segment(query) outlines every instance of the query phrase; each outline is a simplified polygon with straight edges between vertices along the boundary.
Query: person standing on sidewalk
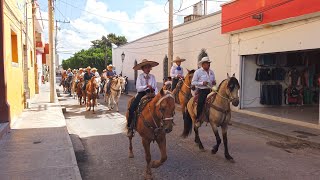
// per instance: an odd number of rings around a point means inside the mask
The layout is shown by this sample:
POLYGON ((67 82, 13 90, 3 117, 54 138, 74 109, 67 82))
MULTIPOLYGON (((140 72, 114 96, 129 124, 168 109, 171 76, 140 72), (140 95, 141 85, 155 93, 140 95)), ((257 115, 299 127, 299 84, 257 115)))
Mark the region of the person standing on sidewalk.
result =
POLYGON ((185 59, 181 59, 178 55, 175 60, 172 61, 176 63, 177 64, 172 66, 170 71, 170 75, 172 79, 172 84, 171 91, 173 91, 176 87, 176 86, 178 83, 180 79, 184 77, 183 68, 181 67, 181 63, 185 61, 185 59))
POLYGON ((200 128, 201 123, 200 119, 204 106, 207 95, 211 92, 211 88, 209 88, 216 84, 215 76, 214 72, 210 69, 210 65, 211 61, 208 57, 203 57, 199 63, 200 68, 199 69, 195 71, 191 84, 195 86, 197 88, 198 96, 199 94, 197 105, 197 114, 195 126, 200 128))
POLYGON ((158 94, 157 83, 154 75, 150 74, 150 72, 152 68, 160 64, 159 63, 154 61, 150 61, 146 59, 143 59, 142 62, 133 67, 134 70, 142 70, 143 72, 137 78, 136 84, 136 88, 138 93, 135 96, 135 98, 131 104, 129 110, 129 115, 127 121, 128 134, 127 132, 128 137, 132 136, 132 132, 133 130, 131 124, 134 117, 134 113, 138 106, 142 97, 146 95, 148 93, 153 93, 158 94))

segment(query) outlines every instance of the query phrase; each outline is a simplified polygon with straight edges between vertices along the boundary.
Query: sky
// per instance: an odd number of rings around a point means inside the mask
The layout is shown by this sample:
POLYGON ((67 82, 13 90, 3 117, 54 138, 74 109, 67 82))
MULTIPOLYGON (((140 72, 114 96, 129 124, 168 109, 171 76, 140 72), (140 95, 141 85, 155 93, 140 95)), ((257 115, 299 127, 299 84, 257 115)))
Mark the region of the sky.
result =
MULTIPOLYGON (((70 57, 74 53, 80 50, 90 48, 92 40, 101 39, 102 36, 111 33, 125 36, 129 42, 152 33, 168 28, 168 5, 167 0, 55 0, 55 20, 69 22, 67 23, 58 22, 58 34, 57 32, 58 45, 57 50, 61 61, 70 57)), ((182 10, 174 15, 173 20, 174 25, 182 24, 184 15, 190 15, 193 11, 192 5, 200 1, 198 0, 173 0, 174 4, 174 12, 182 10)), ((208 0, 208 13, 211 13, 220 10, 220 5, 230 0, 208 0)), ((38 0, 41 15, 43 19, 48 19, 48 0, 38 0)), ((44 27, 45 41, 48 42, 48 21, 43 21, 44 27)))

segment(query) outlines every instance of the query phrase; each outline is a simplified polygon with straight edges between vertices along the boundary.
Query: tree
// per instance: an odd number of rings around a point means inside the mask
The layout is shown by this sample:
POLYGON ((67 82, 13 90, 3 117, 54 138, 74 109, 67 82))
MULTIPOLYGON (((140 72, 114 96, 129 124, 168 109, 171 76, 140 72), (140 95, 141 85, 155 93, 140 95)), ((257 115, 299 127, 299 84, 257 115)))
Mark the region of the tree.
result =
POLYGON ((63 69, 67 69, 69 68, 73 69, 84 68, 88 66, 94 67, 98 69, 99 72, 103 72, 101 71, 107 67, 105 66, 112 63, 111 56, 112 58, 112 43, 117 45, 118 46, 127 43, 127 39, 123 36, 116 36, 116 35, 112 33, 107 35, 107 37, 103 36, 102 37, 102 38, 97 40, 91 41, 92 44, 90 48, 86 50, 83 49, 77 52, 71 57, 67 59, 62 61, 62 65, 63 69), (111 59, 107 59, 108 56, 111 59))

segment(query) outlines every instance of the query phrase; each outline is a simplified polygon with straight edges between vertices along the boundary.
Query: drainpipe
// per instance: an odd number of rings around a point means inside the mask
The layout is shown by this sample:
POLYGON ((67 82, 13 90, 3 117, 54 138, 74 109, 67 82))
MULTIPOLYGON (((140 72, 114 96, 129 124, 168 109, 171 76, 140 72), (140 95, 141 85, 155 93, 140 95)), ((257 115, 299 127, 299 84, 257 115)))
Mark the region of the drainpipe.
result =
POLYGON ((28 3, 26 0, 25 7, 25 16, 26 14, 25 21, 25 47, 24 52, 25 52, 24 56, 23 67, 24 85, 24 93, 25 107, 27 107, 26 100, 30 98, 30 91, 28 81, 28 69, 29 71, 28 62, 28 39, 29 41, 28 34, 28 3))
POLYGON ((10 122, 10 107, 7 101, 7 95, 6 80, 5 63, 5 59, 4 55, 5 51, 4 40, 5 40, 4 35, 4 0, 0 0, 0 98, 0 123, 3 123, 10 122))
POLYGON ((35 24, 36 8, 36 3, 32 0, 32 15, 33 31, 33 53, 34 65, 35 81, 35 93, 38 94, 39 94, 38 73, 37 55, 36 48, 36 31, 35 24))

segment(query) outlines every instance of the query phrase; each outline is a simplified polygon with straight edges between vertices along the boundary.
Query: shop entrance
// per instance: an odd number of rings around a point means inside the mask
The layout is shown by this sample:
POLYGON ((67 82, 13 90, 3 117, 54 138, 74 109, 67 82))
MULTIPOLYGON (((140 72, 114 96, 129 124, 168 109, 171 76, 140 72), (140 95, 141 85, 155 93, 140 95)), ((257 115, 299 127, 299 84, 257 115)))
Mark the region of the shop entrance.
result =
POLYGON ((268 54, 262 54, 242 56, 241 79, 242 88, 241 89, 241 101, 240 108, 249 111, 269 115, 276 117, 301 121, 314 124, 319 124, 319 94, 320 72, 320 49, 310 50, 288 52, 283 52, 268 54))

